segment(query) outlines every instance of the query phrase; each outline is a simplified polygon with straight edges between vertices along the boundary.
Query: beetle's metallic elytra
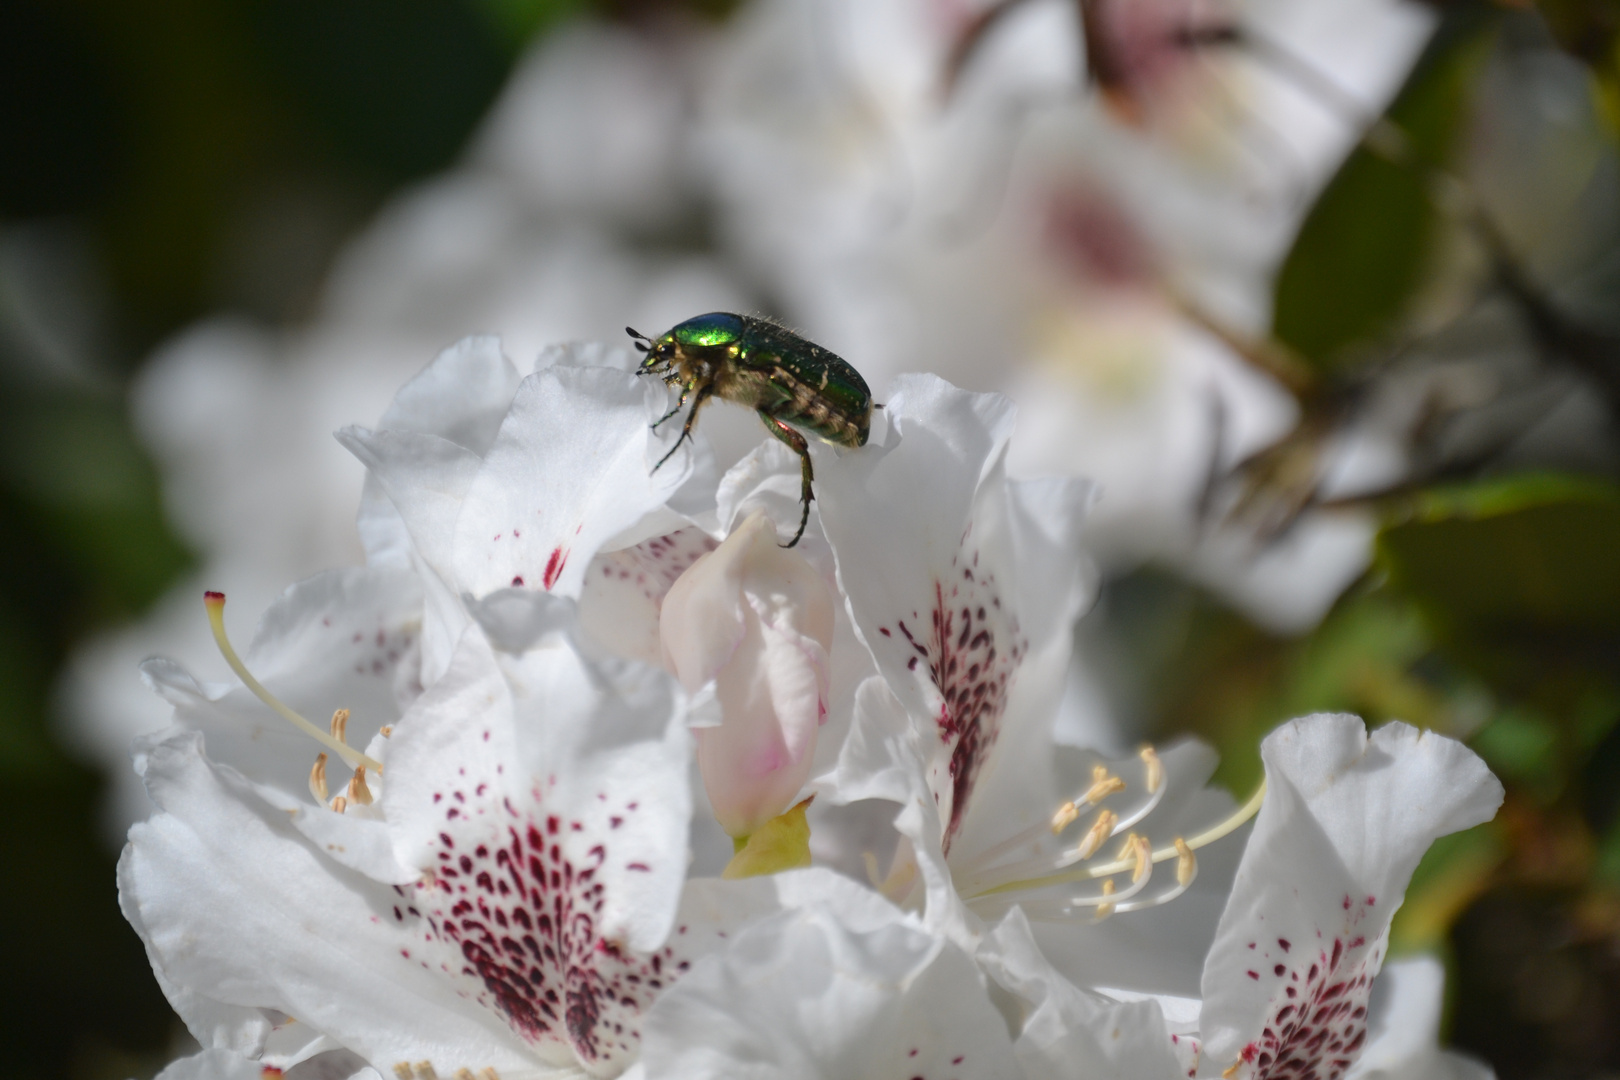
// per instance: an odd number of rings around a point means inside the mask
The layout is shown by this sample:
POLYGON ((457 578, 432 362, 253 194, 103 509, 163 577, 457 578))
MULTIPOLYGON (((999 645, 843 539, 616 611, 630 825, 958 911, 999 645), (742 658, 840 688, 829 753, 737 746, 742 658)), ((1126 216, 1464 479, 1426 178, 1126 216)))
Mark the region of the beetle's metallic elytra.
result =
POLYGON ((854 448, 866 444, 873 405, 867 384, 847 362, 829 351, 765 319, 717 311, 688 319, 655 339, 626 328, 645 356, 640 373, 657 375, 681 392, 676 406, 654 424, 654 428, 675 416, 691 400, 691 408, 675 446, 654 466, 655 471, 689 438, 700 411, 711 396, 756 410, 769 431, 795 451, 801 460, 801 520, 793 539, 784 546, 792 548, 800 541, 807 523, 814 476, 807 443, 799 428, 833 444, 854 448))

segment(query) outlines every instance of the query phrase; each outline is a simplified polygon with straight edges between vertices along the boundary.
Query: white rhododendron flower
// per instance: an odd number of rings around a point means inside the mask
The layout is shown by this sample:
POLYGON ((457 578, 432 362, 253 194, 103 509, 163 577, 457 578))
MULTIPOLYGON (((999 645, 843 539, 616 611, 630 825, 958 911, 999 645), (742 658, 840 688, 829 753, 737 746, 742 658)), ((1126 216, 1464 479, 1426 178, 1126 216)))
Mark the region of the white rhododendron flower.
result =
POLYGON ((1211 478, 1283 436, 1299 419, 1293 400, 1252 344, 1269 330, 1271 281, 1313 197, 1395 91, 1436 20, 1422 5, 1395 0, 1206 3, 1172 0, 1085 3, 762 0, 741 13, 709 83, 701 127, 729 241, 769 283, 792 316, 815 326, 880 388, 894 372, 924 367, 969 388, 1004 390, 1021 403, 1020 433, 1009 465, 1015 475, 1065 473, 1092 478, 1102 491, 1082 538, 1106 571, 1124 571, 1153 558, 1181 568, 1265 624, 1290 631, 1310 626, 1367 563, 1372 525, 1362 514, 1311 514, 1279 544, 1257 545, 1248 528, 1208 530, 1203 496, 1211 478), (948 79, 975 27, 988 27, 953 83, 948 79))
MULTIPOLYGON (((578 1068, 611 1075, 635 1058, 640 1013, 693 959, 723 938, 713 921, 717 898, 684 888, 692 733, 676 679, 633 660, 590 659, 575 645, 575 598, 586 593, 587 567, 618 577, 627 553, 643 568, 665 568, 637 584, 642 601, 661 598, 690 571, 672 617, 697 632, 721 632, 700 614, 716 600, 713 575, 753 593, 756 636, 781 639, 726 662, 736 668, 744 693, 727 692, 724 663, 716 705, 725 721, 766 726, 783 709, 815 728, 823 714, 832 617, 830 589, 803 556, 780 551, 769 520, 744 513, 728 551, 671 506, 714 483, 690 467, 702 450, 651 471, 657 448, 647 422, 663 410, 665 389, 613 367, 572 366, 579 351, 548 354, 559 362, 522 381, 491 339, 469 339, 412 380, 373 430, 348 429, 342 439, 368 463, 374 481, 361 517, 373 567, 323 576, 290 590, 267 617, 244 662, 223 637, 223 596, 209 600, 222 649, 253 692, 286 717, 294 711, 274 693, 317 715, 335 708, 325 753, 241 690, 202 686, 169 661, 146 667, 151 682, 175 705, 179 726, 143 740, 138 765, 159 814, 133 831, 120 879, 127 910, 181 1014, 205 1044, 291 1064, 340 1046, 379 1067, 421 1074, 494 1068, 498 1076, 578 1068), (810 658, 806 693, 781 647, 823 655, 810 658), (299 896, 320 913, 320 931, 296 931, 299 896), (350 715, 369 737, 363 752, 347 742, 350 715), (203 752, 203 733, 241 769, 203 752), (209 866, 206 888, 186 883, 209 866)), ((632 618, 643 610, 601 589, 579 601, 632 618)), ((758 888, 730 885, 733 905, 763 911, 758 888)), ((751 782, 727 775, 724 761, 707 773, 716 792, 751 782)))
MULTIPOLYGON (((1239 1077, 1248 1080, 1339 1080, 1356 1065, 1371 1032, 1383 1047, 1373 1064, 1387 1075, 1449 1062, 1433 1048, 1433 1013, 1370 1019, 1369 1001, 1384 955, 1390 923, 1421 854, 1439 837, 1490 819, 1502 799, 1503 789, 1476 755, 1455 741, 1394 722, 1370 734, 1356 717, 1322 714, 1287 723, 1265 739, 1266 795, 1203 964, 1201 1001, 1163 992, 1123 991, 1096 977, 1104 996, 1135 1007, 1135 1039, 1157 1032, 1173 1050, 1182 1070, 1129 1075, 1239 1077)), ((1028 932, 1015 912, 991 936, 1022 963, 1006 965, 1001 979, 1043 1007, 1025 1027, 1017 1048, 1032 1076, 1071 1077, 1072 1045, 1097 1011, 1094 1002, 1076 999, 1063 978, 1017 947, 1028 932)))
POLYGON ((866 448, 815 447, 818 509, 799 549, 778 546, 797 518, 798 463, 772 440, 720 477, 703 440, 654 469, 675 435, 652 431, 669 391, 632 373, 630 353, 586 345, 551 350, 525 379, 488 337, 448 349, 401 390, 376 427, 339 433, 369 469, 360 522, 370 565, 303 581, 272 606, 244 657, 229 644, 218 593, 206 605, 221 652, 244 686, 198 682, 174 661, 149 661, 145 677, 174 708, 174 725, 140 740, 136 765, 158 813, 133 829, 119 870, 120 898, 170 999, 205 1051, 172 1066, 175 1076, 236 1076, 256 1065, 344 1076, 446 1077, 643 1076, 1183 1076, 1229 1061, 1257 1076, 1340 1075, 1360 1049, 1389 917, 1421 852, 1434 837, 1488 817, 1500 792, 1477 759, 1453 742, 1396 725, 1368 737, 1352 717, 1315 717, 1284 727, 1265 744, 1269 791, 1235 880, 1218 866, 1255 807, 1204 789, 1214 755, 1190 742, 1119 761, 1052 746, 1051 725, 1090 571, 1074 540, 1090 494, 1082 481, 1010 481, 1002 467, 1014 419, 1010 402, 918 375, 900 379, 866 448), (835 806, 805 823, 805 791, 895 823, 888 868, 835 806), (739 852, 722 879, 699 854, 719 822, 739 852), (867 866, 868 882, 811 865, 811 850, 832 866, 867 866), (1332 1014, 1300 1027, 1304 999, 1332 1014), (1190 933, 1154 933, 1186 912, 1190 933))
POLYGON ((134 830, 119 874, 124 902, 184 1018, 236 1049, 253 1049, 291 1016, 315 1048, 326 1038, 380 1066, 427 1061, 448 1073, 464 1067, 522 1074, 543 1065, 614 1073, 635 1053, 637 1014, 658 987, 714 938, 688 920, 673 934, 685 863, 687 734, 666 679, 614 685, 561 642, 501 662, 477 627, 467 630, 446 674, 413 703, 389 737, 371 743, 385 773, 348 786, 345 805, 292 805, 205 756, 195 731, 160 732, 142 747, 143 775, 160 814, 134 830))

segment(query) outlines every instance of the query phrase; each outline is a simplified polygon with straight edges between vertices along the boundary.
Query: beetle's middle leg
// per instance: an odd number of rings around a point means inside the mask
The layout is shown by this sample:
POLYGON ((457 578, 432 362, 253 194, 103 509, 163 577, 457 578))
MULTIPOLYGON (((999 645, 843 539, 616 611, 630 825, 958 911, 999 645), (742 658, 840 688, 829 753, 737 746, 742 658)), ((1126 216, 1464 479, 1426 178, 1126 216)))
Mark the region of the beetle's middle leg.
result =
POLYGON ((796 532, 791 540, 781 547, 793 549, 801 539, 807 524, 809 510, 812 499, 813 468, 807 442, 802 434, 782 420, 760 410, 759 415, 767 428, 774 436, 786 444, 799 456, 801 463, 801 518, 796 532))
POLYGON ((658 471, 680 447, 686 441, 691 438, 693 428, 700 410, 713 392, 711 384, 703 384, 696 389, 691 410, 683 426, 682 432, 674 445, 653 467, 652 472, 658 471))

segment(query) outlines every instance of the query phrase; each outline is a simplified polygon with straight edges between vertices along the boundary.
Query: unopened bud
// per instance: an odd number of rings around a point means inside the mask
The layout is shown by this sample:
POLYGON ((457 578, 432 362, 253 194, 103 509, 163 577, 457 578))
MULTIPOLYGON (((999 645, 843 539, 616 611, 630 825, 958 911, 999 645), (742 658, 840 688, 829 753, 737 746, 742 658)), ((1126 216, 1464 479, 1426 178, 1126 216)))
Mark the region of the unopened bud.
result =
POLYGON ((718 822, 734 838, 744 837, 794 804, 812 766, 817 732, 825 717, 829 692, 829 655, 834 627, 834 595, 817 570, 799 552, 779 547, 775 525, 761 513, 748 517, 717 549, 702 556, 676 580, 661 605, 660 632, 664 662, 690 693, 714 680, 722 717, 720 725, 696 729, 697 759, 718 822))

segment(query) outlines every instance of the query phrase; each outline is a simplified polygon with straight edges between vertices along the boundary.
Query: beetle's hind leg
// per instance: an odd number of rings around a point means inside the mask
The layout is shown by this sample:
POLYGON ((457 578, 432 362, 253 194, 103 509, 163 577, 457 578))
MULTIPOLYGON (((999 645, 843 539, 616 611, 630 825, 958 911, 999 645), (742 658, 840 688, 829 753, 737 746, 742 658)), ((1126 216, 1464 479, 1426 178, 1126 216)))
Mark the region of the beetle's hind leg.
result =
POLYGON ((759 415, 767 428, 774 436, 786 444, 799 456, 801 463, 801 518, 796 532, 789 542, 780 546, 793 549, 801 539, 807 525, 810 504, 813 498, 813 469, 807 442, 803 435, 782 420, 761 411, 759 415))
MULTIPOLYGON (((697 388, 691 410, 683 426, 681 434, 669 451, 654 465, 652 472, 656 473, 691 436, 694 424, 701 409, 712 392, 711 386, 705 384, 697 388)), ((678 405, 676 411, 680 410, 678 405)))

